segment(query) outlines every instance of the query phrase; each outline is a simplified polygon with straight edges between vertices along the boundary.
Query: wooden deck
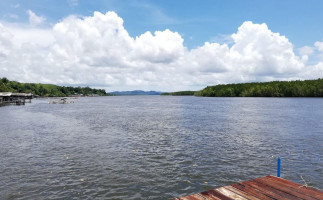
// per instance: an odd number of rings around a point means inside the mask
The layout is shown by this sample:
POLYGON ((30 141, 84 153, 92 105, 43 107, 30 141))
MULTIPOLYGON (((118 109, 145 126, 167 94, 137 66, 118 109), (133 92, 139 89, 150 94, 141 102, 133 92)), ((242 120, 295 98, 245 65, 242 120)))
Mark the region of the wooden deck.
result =
POLYGON ((270 200, 274 199, 291 200, 297 200, 301 199, 312 200, 323 200, 323 192, 312 188, 306 187, 290 181, 280 178, 273 176, 267 176, 227 186, 216 189, 203 192, 200 193, 173 199, 176 200, 230 200, 234 199, 245 200, 270 200))

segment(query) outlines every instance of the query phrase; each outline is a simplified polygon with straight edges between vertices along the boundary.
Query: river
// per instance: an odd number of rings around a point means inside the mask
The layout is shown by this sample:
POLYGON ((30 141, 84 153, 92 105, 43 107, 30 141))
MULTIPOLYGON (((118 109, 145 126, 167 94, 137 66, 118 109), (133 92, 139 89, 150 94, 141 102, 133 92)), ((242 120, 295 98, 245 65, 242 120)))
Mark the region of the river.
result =
POLYGON ((0 199, 169 199, 271 174, 275 175, 278 156, 282 159, 282 177, 305 185, 303 178, 309 186, 323 189, 323 98, 217 98, 154 96, 117 96, 108 97, 78 98, 74 104, 49 104, 47 99, 33 99, 33 103, 22 106, 10 106, 0 107, 0 199))

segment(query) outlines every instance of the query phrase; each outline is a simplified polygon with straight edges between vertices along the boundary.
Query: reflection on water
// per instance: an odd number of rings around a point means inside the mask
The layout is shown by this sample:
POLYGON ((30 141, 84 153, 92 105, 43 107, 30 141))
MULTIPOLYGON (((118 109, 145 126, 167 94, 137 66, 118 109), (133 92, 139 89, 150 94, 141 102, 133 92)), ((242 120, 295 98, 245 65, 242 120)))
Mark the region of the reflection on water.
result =
POLYGON ((0 107, 0 199, 93 199, 97 198, 114 199, 165 199, 205 190, 245 180, 276 173, 276 160, 279 155, 282 159, 282 177, 301 183, 301 175, 311 186, 322 188, 323 171, 322 167, 323 137, 323 125, 322 98, 212 98, 145 96, 127 96, 123 97, 81 98, 74 104, 62 104, 52 105, 45 101, 37 100, 23 107, 12 106, 0 107))

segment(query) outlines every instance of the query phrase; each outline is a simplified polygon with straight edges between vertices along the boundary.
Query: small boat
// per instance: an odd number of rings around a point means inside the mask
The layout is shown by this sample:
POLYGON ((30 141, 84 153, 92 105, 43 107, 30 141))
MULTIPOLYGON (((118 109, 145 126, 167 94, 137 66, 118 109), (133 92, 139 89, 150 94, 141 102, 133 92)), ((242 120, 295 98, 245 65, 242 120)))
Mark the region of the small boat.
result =
POLYGON ((58 100, 53 100, 48 103, 52 104, 67 104, 74 103, 74 101, 69 101, 69 99, 65 97, 63 98, 62 98, 58 100))

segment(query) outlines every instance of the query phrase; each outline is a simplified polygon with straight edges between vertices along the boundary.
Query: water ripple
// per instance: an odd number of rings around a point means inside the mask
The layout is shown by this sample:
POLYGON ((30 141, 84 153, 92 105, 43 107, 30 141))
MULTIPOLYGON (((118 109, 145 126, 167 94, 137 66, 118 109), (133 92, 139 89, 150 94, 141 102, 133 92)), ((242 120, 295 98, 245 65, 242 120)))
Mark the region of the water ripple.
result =
POLYGON ((0 115, 0 199, 168 199, 237 182, 275 173, 277 156, 282 158, 282 177, 301 183, 301 175, 311 186, 322 188, 323 178, 322 156, 323 126, 322 100, 317 98, 281 98, 207 98, 185 97, 131 96, 126 97, 80 98, 76 104, 62 105, 53 105, 41 100, 37 100, 23 107, 1 107, 0 115))

